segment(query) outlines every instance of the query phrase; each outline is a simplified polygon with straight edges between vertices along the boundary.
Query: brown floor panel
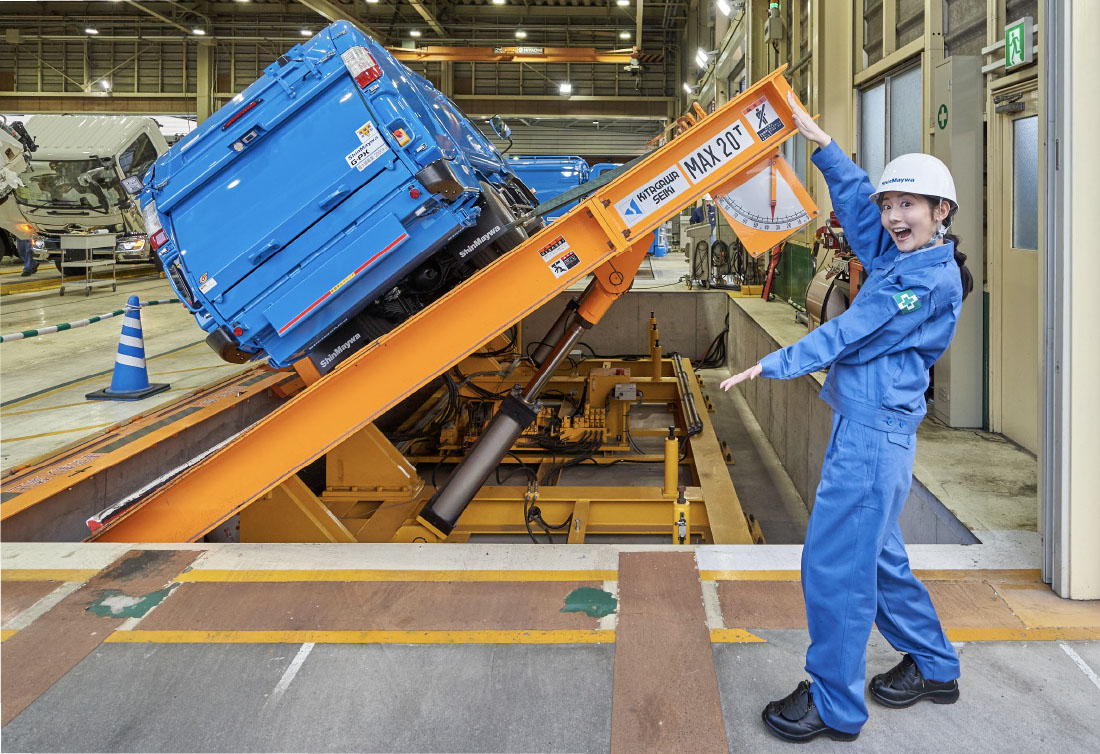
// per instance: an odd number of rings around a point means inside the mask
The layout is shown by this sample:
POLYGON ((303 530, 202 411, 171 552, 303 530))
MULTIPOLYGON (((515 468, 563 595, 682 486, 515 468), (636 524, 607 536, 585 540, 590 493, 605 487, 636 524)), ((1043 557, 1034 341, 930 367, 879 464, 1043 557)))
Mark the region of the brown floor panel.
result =
POLYGON ((582 613, 562 613, 566 595, 580 586, 602 588, 601 582, 503 582, 481 583, 449 582, 290 582, 282 583, 186 583, 140 625, 143 630, 422 630, 597 629, 599 621, 582 613))
POLYGON ((31 581, 23 582, 11 581, 0 584, 0 620, 5 624, 27 609, 40 599, 46 596, 61 586, 61 582, 47 581, 31 581))
POLYGON ((703 607, 701 587, 693 553, 622 553, 619 562, 620 610, 616 635, 612 716, 611 751, 616 754, 684 752, 726 754, 727 744, 711 645, 703 607))
POLYGON ((201 555, 203 551, 129 551, 79 589, 0 646, 0 687, 2 691, 0 725, 5 725, 97 647, 114 630, 124 621, 120 618, 103 618, 86 611, 89 605, 101 598, 107 590, 116 590, 128 596, 139 597, 163 588, 201 555))
POLYGON ((800 582, 763 581, 723 581, 718 583, 718 595, 725 626, 729 628, 764 629, 806 629, 805 607, 800 582))
POLYGON ((925 583, 944 628, 983 628, 1004 627, 1021 628, 1025 625, 1013 614, 1011 609, 990 585, 984 582, 958 581, 934 581, 925 583))
POLYGON ((1045 584, 1038 587, 999 584, 995 587, 999 595, 1027 627, 1100 627, 1100 600, 1079 601, 1063 599, 1056 594, 1045 584))

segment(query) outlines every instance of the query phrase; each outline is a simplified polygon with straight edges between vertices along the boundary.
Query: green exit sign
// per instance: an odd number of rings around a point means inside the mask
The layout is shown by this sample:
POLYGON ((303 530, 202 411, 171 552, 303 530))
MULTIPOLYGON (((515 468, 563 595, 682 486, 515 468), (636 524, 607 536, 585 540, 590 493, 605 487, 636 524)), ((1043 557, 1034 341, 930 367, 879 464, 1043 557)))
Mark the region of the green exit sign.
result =
POLYGON ((1030 16, 1026 16, 1005 26, 1005 67, 1007 71, 1033 63, 1033 21, 1030 16))

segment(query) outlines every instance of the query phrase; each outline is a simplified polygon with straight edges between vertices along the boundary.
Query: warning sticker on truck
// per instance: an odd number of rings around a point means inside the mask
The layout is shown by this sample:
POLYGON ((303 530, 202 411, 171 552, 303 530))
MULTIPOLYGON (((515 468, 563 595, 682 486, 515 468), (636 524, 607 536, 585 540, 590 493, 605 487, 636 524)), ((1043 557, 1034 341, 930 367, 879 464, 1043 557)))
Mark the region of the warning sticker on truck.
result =
POLYGON ((355 167, 359 172, 363 170, 384 154, 389 151, 380 133, 372 122, 368 122, 356 131, 357 136, 362 144, 345 157, 350 167, 355 167))
POLYGON ((766 97, 762 96, 743 110, 744 115, 760 140, 765 141, 780 132, 783 128, 783 123, 766 97))
POLYGON ((676 197, 690 190, 691 185, 685 178, 679 166, 674 166, 632 192, 614 205, 623 221, 630 227, 637 225, 656 210, 666 205, 677 206, 676 197))
POLYGON ((684 173, 693 183, 697 183, 712 171, 728 162, 752 143, 751 137, 745 131, 742 123, 738 121, 725 128, 716 136, 706 142, 680 161, 684 173))

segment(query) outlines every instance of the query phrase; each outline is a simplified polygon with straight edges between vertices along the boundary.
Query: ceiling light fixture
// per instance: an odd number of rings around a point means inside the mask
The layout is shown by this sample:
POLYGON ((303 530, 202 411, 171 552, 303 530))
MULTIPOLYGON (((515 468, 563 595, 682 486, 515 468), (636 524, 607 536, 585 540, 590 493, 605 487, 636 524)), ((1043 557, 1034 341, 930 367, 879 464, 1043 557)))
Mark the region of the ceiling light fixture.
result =
POLYGON ((724 16, 729 17, 731 13, 731 6, 727 0, 716 0, 716 4, 718 9, 724 16))
POLYGON ((527 32, 522 30, 517 30, 515 33, 516 38, 526 38, 527 36, 527 32))
POLYGON ((504 5, 506 1, 507 0, 491 0, 492 4, 497 5, 504 5))
POLYGON ((302 36, 308 37, 313 35, 312 31, 307 29, 303 29, 299 31, 302 36))
POLYGON ((110 82, 104 79, 99 82, 101 87, 106 91, 109 91, 111 87, 110 82))
POLYGON ((192 34, 198 36, 203 36, 206 34, 205 30, 204 30, 200 28, 195 28, 193 29, 192 30, 192 34))
POLYGON ((699 47, 695 56, 695 62, 698 68, 706 68, 709 61, 709 53, 701 47, 699 47))
POLYGON ((623 31, 619 33, 619 38, 622 39, 630 39, 631 35, 631 33, 627 31, 623 31))
POLYGON ((571 95, 572 90, 572 86, 570 82, 564 82, 560 84, 559 89, 560 95, 567 96, 571 95))
POLYGON ((625 7, 629 5, 630 4, 630 0, 617 0, 616 4, 620 7, 625 7))
POLYGON ((693 87, 688 83, 684 81, 683 86, 684 91, 690 96, 694 93, 693 87))
POLYGON ((96 28, 92 27, 84 28, 84 32, 89 35, 97 35, 99 32, 96 28))

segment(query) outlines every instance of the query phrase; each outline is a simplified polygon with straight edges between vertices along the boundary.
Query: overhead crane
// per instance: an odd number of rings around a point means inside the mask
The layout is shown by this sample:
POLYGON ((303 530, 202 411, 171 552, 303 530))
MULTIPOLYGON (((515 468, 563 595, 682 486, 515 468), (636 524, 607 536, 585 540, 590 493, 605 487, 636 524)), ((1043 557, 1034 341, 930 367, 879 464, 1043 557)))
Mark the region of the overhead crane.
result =
MULTIPOLYGON (((777 146, 795 133, 782 67, 710 115, 682 119, 680 136, 623 172, 562 217, 322 377, 306 360, 295 365, 296 376, 282 371, 276 387, 289 397, 263 418, 148 492, 104 512, 89 540, 125 542, 194 542, 238 513, 243 524, 267 512, 294 516, 321 541, 457 541, 483 528, 463 516, 505 516, 491 509, 537 502, 554 521, 569 515, 588 531, 643 532, 658 526, 672 529, 673 541, 689 541, 693 532, 714 543, 751 543, 761 539, 743 512, 723 463, 698 467, 699 486, 684 489, 668 474, 661 486, 628 488, 635 513, 643 519, 633 527, 609 524, 608 503, 623 499, 623 488, 567 489, 543 486, 482 488, 483 483, 542 410, 539 397, 579 339, 631 285, 657 227, 678 211, 774 154, 777 146), (528 369, 443 486, 427 486, 410 463, 372 423, 408 396, 468 358, 559 293, 588 276, 593 279, 543 337, 528 369), (323 503, 296 473, 327 453, 330 476, 343 476, 344 501, 331 493, 323 503), (364 490, 372 486, 374 505, 362 517, 364 490)), ((4 480, 3 521, 45 500, 45 492, 71 483, 88 470, 72 460, 64 469, 33 467, 4 480)), ((653 394, 688 396, 695 407, 706 404, 686 359, 664 359, 651 345, 653 394)), ((722 455, 712 431, 686 439, 692 450, 714 460, 722 455)), ((687 436, 691 419, 681 415, 677 432, 687 436)), ((583 541, 584 531, 570 531, 568 541, 583 541)), ((610 361, 597 369, 628 369, 610 361)), ((705 409, 696 420, 710 429, 705 409)))
POLYGON ((664 55, 659 53, 643 53, 639 48, 625 48, 620 50, 600 51, 593 47, 584 48, 572 47, 548 47, 529 45, 482 47, 429 45, 412 49, 393 47, 386 48, 394 57, 403 62, 500 62, 523 63, 559 63, 648 64, 662 62, 664 55))

